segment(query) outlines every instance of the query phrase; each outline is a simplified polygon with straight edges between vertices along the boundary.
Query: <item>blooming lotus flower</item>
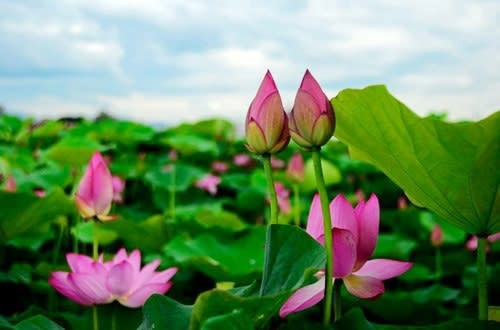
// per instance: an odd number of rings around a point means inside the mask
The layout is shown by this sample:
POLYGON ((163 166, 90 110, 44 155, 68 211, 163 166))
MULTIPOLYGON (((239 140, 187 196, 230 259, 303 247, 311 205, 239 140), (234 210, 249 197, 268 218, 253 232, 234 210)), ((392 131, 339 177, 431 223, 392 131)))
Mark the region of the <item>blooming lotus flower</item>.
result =
POLYGON ((207 174, 202 178, 195 183, 195 186, 208 192, 212 195, 216 195, 217 191, 217 187, 220 183, 221 181, 220 177, 211 174, 207 174))
POLYGON ((279 92, 271 74, 268 70, 258 90, 258 91, 249 108, 246 119, 245 128, 247 143, 247 148, 252 152, 258 154, 271 154, 279 152, 287 146, 290 139, 287 116, 284 110, 279 92))
POLYGON ((440 247, 443 243, 443 232, 441 228, 438 224, 435 224, 431 232, 430 237, 431 245, 435 247, 440 247))
POLYGON ((291 209, 290 198, 289 200, 290 191, 284 187, 282 183, 278 182, 277 181, 274 185, 276 192, 277 196, 277 200, 280 211, 280 213, 285 214, 289 213, 291 209))
POLYGON ((116 216, 108 215, 114 195, 113 188, 113 179, 106 163, 99 152, 95 152, 90 161, 80 182, 78 190, 75 196, 76 205, 81 216, 86 219, 95 217, 101 221, 108 221, 116 219, 116 216))
POLYGON ((302 156, 300 152, 296 152, 291 158, 288 163, 286 174, 288 179, 293 182, 296 183, 302 183, 304 180, 305 172, 304 165, 304 161, 302 156))
POLYGON ((107 304, 116 301, 125 306, 132 308, 140 307, 153 293, 163 294, 167 292, 172 285, 171 279, 179 269, 169 268, 160 272, 155 271, 160 263, 159 259, 155 260, 141 268, 141 256, 139 250, 134 250, 128 256, 126 250, 121 248, 111 261, 103 262, 102 254, 97 261, 84 255, 69 253, 65 255, 71 270, 70 272, 57 271, 52 273, 48 282, 60 293, 76 303, 87 306, 98 304, 107 304))
POLYGON ((112 200, 118 203, 122 203, 123 201, 123 192, 125 188, 125 181, 119 177, 117 176, 112 176, 113 195, 113 199, 112 200))
MULTIPOLYGON (((411 267, 413 263, 386 259, 376 259, 368 260, 373 253, 378 236, 379 226, 379 204, 376 196, 372 195, 367 202, 360 202, 354 210, 343 195, 338 195, 330 204, 332 220, 334 251, 334 277, 330 280, 342 279, 348 291, 359 298, 368 299, 380 296, 385 291, 383 281, 400 275, 405 272, 411 267)), ((318 281, 296 291, 285 303, 280 310, 280 316, 284 317, 291 313, 297 312, 308 308, 316 304, 323 299, 325 288, 325 273, 321 271, 316 274, 318 281)), ((319 242, 324 245, 324 235, 322 214, 319 196, 315 195, 310 210, 306 229, 307 233, 319 242)))
POLYGON ((333 108, 329 100, 322 90, 320 86, 308 69, 305 73, 301 84, 296 95, 294 106, 289 116, 289 124, 291 137, 297 144, 304 148, 309 149, 322 146, 329 141, 333 134, 335 129, 335 120, 333 108))
MULTIPOLYGON (((478 237, 474 235, 466 242, 466 248, 471 251, 475 251, 477 249, 478 243, 478 237)), ((488 236, 487 238, 487 242, 491 244, 499 240, 500 240, 500 232, 488 236)), ((486 247, 486 251, 489 251, 490 248, 488 244, 486 247)))

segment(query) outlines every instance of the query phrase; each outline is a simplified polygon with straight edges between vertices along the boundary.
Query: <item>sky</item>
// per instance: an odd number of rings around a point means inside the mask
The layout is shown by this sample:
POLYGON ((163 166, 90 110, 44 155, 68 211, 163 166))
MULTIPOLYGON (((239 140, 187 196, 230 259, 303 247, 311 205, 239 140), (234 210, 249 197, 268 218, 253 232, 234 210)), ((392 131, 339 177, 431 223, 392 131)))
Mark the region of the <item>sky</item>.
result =
POLYGON ((12 1, 0 0, 0 104, 9 113, 41 119, 68 116, 94 117, 103 110, 116 117, 148 123, 169 125, 215 117, 226 118, 242 125, 248 108, 267 69, 272 72, 286 109, 290 110, 305 69, 310 70, 330 98, 345 88, 361 88, 373 84, 386 84, 391 93, 420 115, 446 111, 450 120, 480 119, 500 109, 500 0, 398 1, 394 0, 324 1, 255 1, 151 0, 145 1, 105 0, 17 0, 12 1))

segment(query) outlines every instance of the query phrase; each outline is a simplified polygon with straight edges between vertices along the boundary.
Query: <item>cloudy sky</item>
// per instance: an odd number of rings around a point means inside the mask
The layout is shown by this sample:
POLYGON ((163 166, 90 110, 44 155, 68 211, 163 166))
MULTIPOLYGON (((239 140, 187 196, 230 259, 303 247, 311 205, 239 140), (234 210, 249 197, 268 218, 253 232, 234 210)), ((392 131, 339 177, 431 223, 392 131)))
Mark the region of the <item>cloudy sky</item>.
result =
POLYGON ((285 106, 290 107, 305 69, 309 68, 329 96, 333 97, 343 88, 360 88, 372 84, 385 83, 392 93, 419 114, 447 110, 451 119, 479 119, 500 109, 500 1, 431 0, 409 1, 390 0, 340 1, 257 1, 149 0, 145 1, 105 0, 62 0, 58 1, 28 0, 0 1, 0 104, 10 113, 46 118, 67 115, 84 115, 91 118, 104 109, 115 116, 150 123, 170 124, 217 116, 241 122, 266 70, 270 69, 281 92, 285 106))

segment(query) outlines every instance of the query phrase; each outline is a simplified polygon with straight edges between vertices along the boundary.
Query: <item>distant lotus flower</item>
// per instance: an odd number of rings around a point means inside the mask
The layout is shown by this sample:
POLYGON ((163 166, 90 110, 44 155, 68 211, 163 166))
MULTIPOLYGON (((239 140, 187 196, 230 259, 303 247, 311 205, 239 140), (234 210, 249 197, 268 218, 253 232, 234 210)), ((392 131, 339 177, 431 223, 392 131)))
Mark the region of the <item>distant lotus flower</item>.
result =
POLYGON ((320 86, 308 69, 305 73, 301 84, 296 95, 294 106, 289 116, 290 133, 293 140, 303 148, 310 149, 314 147, 319 147, 327 143, 333 135, 335 128, 335 118, 333 108, 329 100, 322 90, 320 86))
POLYGON ((178 154, 176 150, 175 149, 171 149, 168 154, 168 159, 173 162, 177 161, 178 159, 178 154))
MULTIPOLYGON (((477 249, 478 243, 478 237, 474 235, 466 242, 466 248, 471 251, 475 251, 477 249)), ((488 243, 492 244, 493 243, 499 240, 500 240, 500 232, 488 236, 487 239, 488 243)), ((489 244, 486 248, 486 252, 490 250, 489 244)))
POLYGON ((398 209, 402 210, 407 208, 408 206, 408 202, 406 198, 407 197, 402 196, 400 197, 399 197, 397 202, 398 208, 398 209))
POLYGON ((125 187, 125 180, 124 180, 118 176, 112 176, 113 196, 113 201, 117 202, 118 203, 122 203, 123 201, 123 194, 125 187))
POLYGON ((270 160, 271 162, 271 167, 276 170, 284 168, 286 164, 285 163, 284 161, 276 157, 273 156, 272 155, 270 160))
POLYGON ((359 202, 363 202, 367 199, 366 198, 365 194, 362 189, 357 189, 355 193, 357 201, 359 202))
POLYGON ((236 166, 243 167, 249 167, 253 164, 253 160, 252 159, 249 155, 243 154, 238 154, 233 157, 233 162, 236 166))
POLYGON ((116 301, 125 306, 132 308, 141 307, 152 294, 165 294, 172 285, 171 279, 179 269, 170 268, 160 272, 155 271, 161 260, 155 260, 141 268, 141 256, 139 250, 134 250, 127 256, 126 250, 121 248, 111 261, 103 262, 102 254, 98 260, 94 260, 88 256, 70 253, 66 254, 66 258, 72 272, 52 272, 48 282, 60 293, 78 304, 89 306, 97 304, 107 304, 116 301))
POLYGON ((249 108, 246 119, 245 128, 247 144, 247 148, 252 152, 258 154, 271 154, 279 152, 287 146, 290 139, 287 116, 284 110, 279 92, 271 74, 268 70, 258 90, 258 91, 249 108))
POLYGON ((216 195, 217 191, 217 187, 220 183, 221 181, 220 177, 211 174, 207 174, 202 178, 195 183, 195 186, 208 192, 212 195, 216 195))
POLYGON ((42 198, 46 196, 46 191, 44 189, 38 188, 33 190, 34 193, 37 197, 42 198))
POLYGON ((10 192, 16 192, 17 190, 17 185, 14 176, 10 175, 11 176, 8 176, 5 183, 5 188, 4 186, 5 191, 10 192))
POLYGON ((289 197, 290 195, 290 191, 284 187, 282 183, 278 182, 277 181, 274 185, 277 196, 278 205, 280 210, 280 213, 285 214, 289 213, 291 209, 291 206, 289 197))
POLYGON ((78 190, 75 196, 76 205, 81 216, 86 219, 93 218, 95 217, 101 221, 108 221, 116 219, 116 216, 112 216, 108 215, 114 195, 112 177, 110 172, 104 160, 99 152, 95 152, 90 161, 80 182, 78 190))
POLYGON ((212 164, 212 170, 216 173, 224 173, 228 171, 229 169, 229 167, 227 163, 222 161, 214 161, 212 164))
POLYGON ((302 156, 300 152, 296 152, 291 158, 288 163, 286 174, 288 179, 293 182, 296 183, 302 183, 304 180, 305 172, 304 165, 304 161, 302 156))
MULTIPOLYGON (((376 259, 368 260, 375 248, 379 229, 379 206, 377 197, 373 194, 367 202, 360 202, 354 210, 343 195, 338 195, 330 205, 334 243, 334 278, 342 279, 348 291, 359 298, 368 299, 380 296, 385 291, 383 281, 398 276, 405 272, 411 267, 413 263, 386 259, 376 259)), ((284 317, 291 313, 297 312, 308 308, 316 304, 323 299, 325 287, 325 276, 323 271, 316 273, 318 281, 296 291, 285 303, 280 310, 280 316, 284 317)), ((306 231, 315 239, 324 245, 324 235, 322 215, 319 196, 315 195, 310 210, 306 231)))
POLYGON ((443 243, 443 232, 441 228, 442 227, 437 224, 435 224, 432 230, 430 235, 430 239, 432 246, 436 247, 440 247, 443 243))

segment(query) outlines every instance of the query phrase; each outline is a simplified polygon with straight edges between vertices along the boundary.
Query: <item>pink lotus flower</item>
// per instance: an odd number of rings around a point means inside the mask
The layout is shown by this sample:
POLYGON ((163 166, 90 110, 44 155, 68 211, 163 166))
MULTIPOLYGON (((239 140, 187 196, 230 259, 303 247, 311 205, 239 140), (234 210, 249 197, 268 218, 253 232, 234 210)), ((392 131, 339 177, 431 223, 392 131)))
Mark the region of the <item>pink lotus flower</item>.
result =
POLYGON ((233 162, 236 166, 243 167, 249 167, 253 164, 253 160, 252 159, 249 155, 243 154, 238 154, 233 157, 233 162))
MULTIPOLYGON (((354 210, 343 195, 338 195, 330 205, 332 220, 334 251, 334 278, 342 279, 348 291, 359 298, 368 299, 380 296, 385 291, 383 281, 400 275, 405 272, 411 267, 413 263, 386 259, 376 259, 368 260, 375 248, 379 229, 379 206, 377 197, 373 194, 367 202, 360 202, 354 210)), ((285 303, 280 310, 280 316, 284 317, 291 313, 297 312, 308 308, 316 304, 323 299, 325 288, 325 276, 323 271, 316 273, 318 281, 296 291, 285 303)), ((319 196, 315 195, 310 210, 306 231, 315 239, 324 245, 324 235, 322 215, 319 196)))
POLYGON ((300 152, 296 152, 291 158, 288 163, 286 175, 289 180, 295 183, 300 183, 304 181, 305 172, 304 165, 304 161, 302 156, 300 152))
POLYGON ((334 133, 335 127, 335 118, 333 108, 329 100, 322 90, 320 86, 308 69, 304 75, 300 86, 297 92, 294 105, 289 117, 289 124, 291 137, 297 144, 304 148, 309 149, 316 147, 320 147, 328 142, 334 133))
POLYGON ((116 219, 116 216, 112 216, 108 215, 114 195, 113 188, 113 182, 111 174, 104 160, 99 152, 95 152, 90 161, 80 182, 78 190, 75 196, 76 205, 81 216, 86 219, 96 217, 101 221, 108 221, 116 219))
POLYGON ((46 192, 45 190, 40 188, 37 188, 33 190, 34 193, 37 197, 42 198, 46 196, 46 192))
MULTIPOLYGON (((466 242, 466 248, 471 251, 475 251, 477 249, 478 243, 478 237, 474 235, 466 242)), ((488 243, 492 244, 493 243, 499 240, 500 240, 500 232, 488 236, 487 239, 488 243)), ((486 247, 486 251, 489 251, 490 248, 488 244, 486 247)))
POLYGON ((284 187, 282 183, 278 182, 274 184, 277 196, 277 200, 280 211, 280 213, 285 214, 289 213, 291 209, 290 198, 289 200, 290 191, 284 187))
POLYGON ((17 185, 14 176, 11 175, 7 177, 5 184, 4 190, 8 192, 16 192, 17 190, 17 185))
POLYGON ((228 171, 229 169, 229 167, 227 163, 222 161, 216 161, 212 162, 212 170, 216 173, 224 173, 228 171))
POLYGON ((220 177, 211 174, 207 174, 202 178, 195 183, 195 186, 208 192, 212 195, 216 195, 217 191, 217 187, 220 183, 221 181, 220 177))
POLYGON ((440 247, 443 243, 443 238, 444 240, 443 233, 443 232, 441 228, 438 224, 435 224, 431 232, 430 237, 431 245, 435 247, 440 247))
POLYGON ((123 201, 123 192, 125 188, 125 181, 119 177, 117 176, 112 176, 113 196, 113 201, 117 202, 118 203, 122 203, 123 201))
POLYGON ((72 272, 57 271, 52 273, 48 282, 60 293, 76 303, 87 306, 98 304, 107 304, 116 301, 125 306, 135 308, 142 306, 151 295, 156 293, 163 294, 167 292, 172 285, 171 279, 179 269, 169 268, 160 272, 155 271, 161 260, 155 260, 141 268, 141 256, 139 250, 134 250, 127 256, 126 250, 121 248, 111 261, 103 262, 102 254, 97 261, 87 256, 70 253, 66 254, 66 258, 72 272))
POLYGON ((268 70, 249 108, 246 119, 245 130, 248 150, 257 154, 270 154, 277 153, 284 149, 288 144, 290 139, 290 135, 288 127, 288 119, 283 107, 280 95, 272 76, 268 70))

